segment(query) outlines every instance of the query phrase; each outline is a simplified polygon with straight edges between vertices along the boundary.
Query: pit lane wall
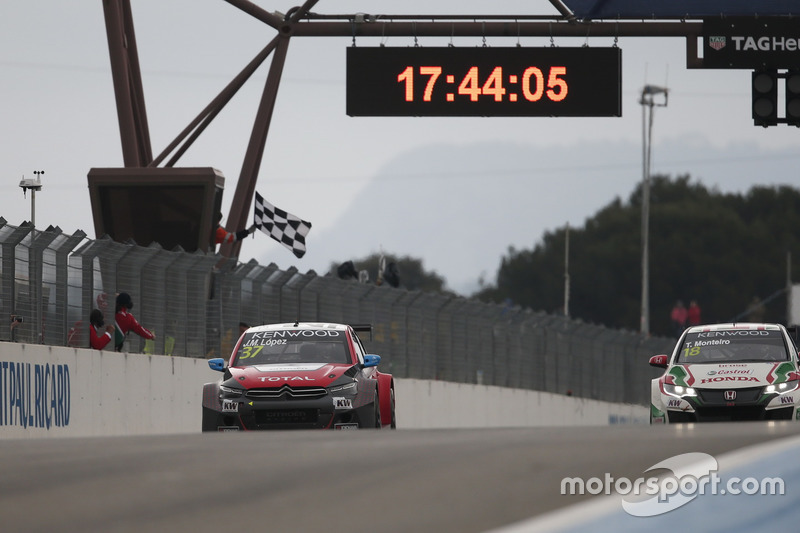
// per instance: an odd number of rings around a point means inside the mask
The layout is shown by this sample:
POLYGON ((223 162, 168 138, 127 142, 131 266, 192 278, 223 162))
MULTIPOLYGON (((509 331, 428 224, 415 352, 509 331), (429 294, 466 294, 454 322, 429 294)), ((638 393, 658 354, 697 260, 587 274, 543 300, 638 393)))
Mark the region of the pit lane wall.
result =
MULTIPOLYGON (((200 432, 201 423, 202 384, 219 379, 220 374, 209 369, 205 359, 122 353, 39 345, 0 342, 0 439, 52 437, 71 437, 187 433, 200 432)), ((620 423, 647 423, 647 409, 643 406, 615 404, 535 391, 427 380, 401 379, 395 381, 398 428, 509 427, 563 425, 602 425, 620 423)))

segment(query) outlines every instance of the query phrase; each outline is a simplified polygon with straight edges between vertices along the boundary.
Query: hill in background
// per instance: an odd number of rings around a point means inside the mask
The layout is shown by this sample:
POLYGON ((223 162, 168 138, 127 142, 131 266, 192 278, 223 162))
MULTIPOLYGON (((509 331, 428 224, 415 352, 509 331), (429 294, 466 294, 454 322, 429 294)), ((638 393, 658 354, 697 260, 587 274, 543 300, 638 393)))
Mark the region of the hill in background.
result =
MULTIPOLYGON (((628 142, 600 141, 577 145, 543 146, 531 143, 436 144, 417 148, 390 161, 368 185, 356 193, 346 213, 325 230, 309 233, 308 252, 302 262, 301 271, 312 269, 323 275, 331 264, 365 257, 377 251, 420 258, 426 270, 434 271, 445 277, 448 287, 466 296, 480 289, 479 279, 493 284, 501 259, 511 246, 517 249, 533 248, 547 232, 567 225, 578 227, 615 198, 627 198, 642 181, 642 146, 628 142)), ((690 175, 694 181, 721 192, 746 192, 752 185, 800 184, 800 155, 790 150, 768 153, 752 145, 715 147, 702 140, 686 138, 660 143, 653 148, 653 174, 690 175)), ((257 259, 263 264, 273 262, 286 269, 286 251, 275 246, 275 251, 257 259)), ((630 231, 641 232, 638 223, 630 231)))

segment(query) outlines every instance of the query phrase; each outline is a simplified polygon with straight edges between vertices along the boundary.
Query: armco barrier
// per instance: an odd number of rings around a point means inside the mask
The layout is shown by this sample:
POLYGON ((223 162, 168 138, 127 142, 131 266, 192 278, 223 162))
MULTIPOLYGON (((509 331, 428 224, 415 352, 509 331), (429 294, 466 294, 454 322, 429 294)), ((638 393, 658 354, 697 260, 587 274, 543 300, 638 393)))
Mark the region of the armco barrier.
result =
MULTIPOLYGON (((201 432, 202 384, 219 378, 220 374, 209 369, 205 359, 110 352, 92 350, 0 342, 0 439, 102 436, 189 433, 201 432)), ((542 392, 498 387, 413 379, 396 379, 398 427, 405 428, 514 427, 560 425, 603 425, 615 423, 641 423, 647 421, 647 410, 642 406, 614 404, 542 392)))

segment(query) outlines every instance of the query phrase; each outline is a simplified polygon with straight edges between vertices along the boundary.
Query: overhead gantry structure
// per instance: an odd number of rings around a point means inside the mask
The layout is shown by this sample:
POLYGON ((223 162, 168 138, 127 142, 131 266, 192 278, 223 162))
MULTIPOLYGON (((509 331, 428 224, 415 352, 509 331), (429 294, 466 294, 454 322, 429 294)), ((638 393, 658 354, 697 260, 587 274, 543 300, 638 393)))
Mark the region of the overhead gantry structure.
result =
MULTIPOLYGON (((612 21, 597 20, 577 15, 561 0, 549 0, 558 14, 546 15, 374 15, 362 13, 332 15, 315 14, 311 10, 319 0, 308 0, 284 13, 270 12, 248 0, 223 0, 276 30, 276 35, 172 141, 154 157, 151 144, 130 0, 103 0, 105 20, 125 168, 173 167, 237 92, 271 54, 272 59, 239 175, 226 225, 232 231, 246 227, 289 44, 292 37, 462 37, 466 36, 479 37, 683 37, 686 41, 687 67, 699 67, 698 42, 703 26, 702 20, 691 20, 679 16, 657 19, 627 18, 619 15, 612 21)), ((220 251, 225 257, 238 257, 240 243, 223 246, 220 251)))

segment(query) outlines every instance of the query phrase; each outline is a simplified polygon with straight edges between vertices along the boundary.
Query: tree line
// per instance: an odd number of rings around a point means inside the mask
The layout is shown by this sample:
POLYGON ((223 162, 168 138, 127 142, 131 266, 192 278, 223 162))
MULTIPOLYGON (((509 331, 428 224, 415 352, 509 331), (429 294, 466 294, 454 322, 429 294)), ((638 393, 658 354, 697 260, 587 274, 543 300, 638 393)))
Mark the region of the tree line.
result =
MULTIPOLYGON (((787 276, 790 263, 792 281, 800 275, 800 190, 787 186, 755 186, 744 194, 723 194, 693 181, 687 175, 672 179, 666 176, 656 176, 651 180, 649 230, 650 330, 653 335, 673 335, 670 312, 676 301, 698 301, 704 322, 760 320, 785 323, 787 318, 787 276)), ((564 312, 566 231, 569 231, 569 316, 585 321, 620 329, 639 330, 641 310, 642 234, 642 187, 640 183, 625 202, 617 198, 601 209, 580 228, 561 228, 546 233, 533 249, 516 250, 512 246, 501 260, 495 283, 484 287, 474 296, 484 301, 512 303, 523 307, 555 313, 564 312)))

